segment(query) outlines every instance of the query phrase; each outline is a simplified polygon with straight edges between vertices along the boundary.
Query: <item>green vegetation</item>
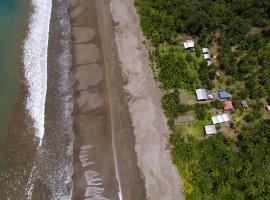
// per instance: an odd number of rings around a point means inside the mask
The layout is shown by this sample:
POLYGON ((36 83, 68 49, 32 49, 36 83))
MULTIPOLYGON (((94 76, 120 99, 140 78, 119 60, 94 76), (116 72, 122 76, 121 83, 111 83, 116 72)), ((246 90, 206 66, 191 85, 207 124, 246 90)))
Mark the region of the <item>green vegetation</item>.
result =
MULTIPOLYGON (((245 199, 270 199, 270 118, 265 109, 265 105, 270 102, 270 0, 265 0, 136 0, 136 4, 141 20, 141 25, 149 47, 153 70, 165 93, 162 102, 165 114, 172 131, 170 142, 173 146, 172 153, 174 161, 184 179, 185 194, 187 199, 215 199, 219 200, 234 199, 238 200, 245 199), (224 133, 220 132, 215 137, 202 138, 202 126, 208 122, 210 117, 223 107, 223 102, 216 100, 209 103, 203 103, 192 105, 179 100, 179 89, 192 93, 197 87, 204 87, 209 90, 226 89, 233 95, 233 102, 236 109, 231 115, 233 120, 230 124, 230 129, 237 135, 233 138, 228 136, 224 133), (175 119, 189 111, 195 112, 197 121, 179 126, 175 124, 175 119), (215 57, 212 67, 208 67, 201 55, 201 47, 210 47, 210 51, 215 57), (184 51, 183 41, 192 35, 196 43, 195 52, 184 51), (241 100, 247 100, 249 108, 243 109, 241 105, 241 100), (216 72, 221 72, 220 76, 216 76, 216 72)), ((223 128, 218 127, 219 132, 223 128)))

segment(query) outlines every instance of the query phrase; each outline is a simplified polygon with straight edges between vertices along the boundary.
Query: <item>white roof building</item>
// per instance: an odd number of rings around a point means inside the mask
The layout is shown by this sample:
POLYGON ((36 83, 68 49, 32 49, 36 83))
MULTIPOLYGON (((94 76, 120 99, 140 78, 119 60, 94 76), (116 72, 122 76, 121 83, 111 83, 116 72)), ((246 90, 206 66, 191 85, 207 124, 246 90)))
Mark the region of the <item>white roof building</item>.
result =
POLYGON ((195 47, 194 41, 192 40, 186 40, 184 43, 184 48, 187 49, 194 49, 195 47))
POLYGON ((209 54, 210 52, 208 48, 203 48, 202 51, 203 54, 209 54))
POLYGON ((211 118, 213 123, 213 124, 217 124, 230 121, 230 117, 226 114, 221 114, 223 115, 214 116, 211 118))
POLYGON ((196 92, 197 100, 199 101, 203 100, 207 100, 208 98, 207 93, 205 89, 196 89, 195 92, 196 92))
POLYGON ((203 56, 205 60, 209 60, 210 62, 211 58, 209 54, 203 54, 203 56))
POLYGON ((212 61, 211 60, 207 60, 207 66, 211 66, 212 65, 212 61))
POLYGON ((206 135, 213 135, 217 133, 217 131, 215 125, 208 125, 204 127, 206 135))

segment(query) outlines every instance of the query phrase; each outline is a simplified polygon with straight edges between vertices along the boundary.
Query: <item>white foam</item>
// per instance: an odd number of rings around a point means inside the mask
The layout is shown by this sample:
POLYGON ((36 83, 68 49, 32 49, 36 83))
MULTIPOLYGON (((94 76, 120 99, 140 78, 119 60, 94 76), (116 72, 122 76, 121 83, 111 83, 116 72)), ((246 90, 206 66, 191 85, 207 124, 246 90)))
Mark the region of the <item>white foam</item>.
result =
POLYGON ((29 28, 29 32, 24 44, 24 56, 23 58, 25 70, 25 77, 29 91, 26 104, 26 108, 30 115, 33 121, 33 125, 36 131, 36 135, 39 140, 39 145, 41 145, 44 133, 45 110, 45 106, 47 87, 47 56, 48 48, 49 30, 51 13, 52 5, 52 0, 32 0, 33 12, 30 19, 29 28))

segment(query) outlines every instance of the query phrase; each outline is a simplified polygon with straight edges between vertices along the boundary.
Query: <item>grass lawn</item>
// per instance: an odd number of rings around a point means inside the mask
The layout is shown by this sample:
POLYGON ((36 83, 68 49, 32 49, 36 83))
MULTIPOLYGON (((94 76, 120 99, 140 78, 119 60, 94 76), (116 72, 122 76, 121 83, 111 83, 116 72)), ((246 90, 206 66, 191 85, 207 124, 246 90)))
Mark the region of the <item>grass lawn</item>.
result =
POLYGON ((204 126, 207 125, 211 124, 211 122, 207 120, 204 121, 198 120, 195 121, 190 123, 185 123, 178 126, 179 132, 183 134, 189 134, 195 137, 195 138, 200 140, 206 138, 204 137, 205 135, 204 130, 204 126))

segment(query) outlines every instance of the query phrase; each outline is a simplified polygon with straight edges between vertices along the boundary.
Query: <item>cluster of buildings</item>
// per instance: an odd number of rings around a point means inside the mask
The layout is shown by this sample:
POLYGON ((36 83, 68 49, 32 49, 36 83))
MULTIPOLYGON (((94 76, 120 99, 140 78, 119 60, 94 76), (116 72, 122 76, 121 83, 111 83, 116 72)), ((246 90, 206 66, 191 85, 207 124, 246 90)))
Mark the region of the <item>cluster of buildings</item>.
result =
MULTIPOLYGON (((230 116, 226 113, 223 114, 211 117, 212 122, 213 124, 212 125, 208 125, 204 127, 206 135, 212 135, 217 133, 216 126, 214 125, 230 121, 230 116)), ((219 91, 218 89, 218 95, 219 99, 224 100, 224 106, 223 110, 226 111, 224 112, 234 110, 233 102, 231 101, 232 95, 224 89, 220 89, 219 91)), ((214 99, 214 95, 210 92, 209 92, 204 89, 200 88, 195 90, 196 96, 198 101, 203 101, 212 100, 214 99)), ((204 58, 207 62, 208 66, 212 66, 212 60, 209 49, 205 47, 203 48, 202 49, 202 54, 204 58)), ((186 40, 184 43, 184 49, 186 50, 195 51, 195 44, 193 40, 186 40)), ((242 100, 241 104, 243 109, 244 108, 248 108, 248 104, 246 100, 242 100)), ((266 106, 266 110, 270 112, 270 104, 266 106)))
MULTIPOLYGON (((217 131, 215 125, 218 124, 228 122, 230 121, 230 118, 228 114, 226 113, 223 114, 211 117, 212 122, 213 124, 212 125, 208 125, 204 127, 206 135, 212 135, 217 133, 217 131)), ((224 100, 224 105, 223 109, 225 112, 228 111, 234 110, 233 102, 230 100, 232 97, 232 95, 227 91, 223 89, 219 89, 221 90, 218 90, 218 95, 217 95, 220 100, 224 100)), ((205 89, 200 88, 195 90, 196 96, 198 101, 202 101, 213 100, 214 98, 214 94, 205 90, 205 89)), ((248 108, 248 104, 246 100, 242 100, 241 104, 243 108, 248 108)), ((269 109, 270 111, 270 107, 269 105, 269 109)))
MULTIPOLYGON (((226 113, 224 113, 224 114, 211 117, 211 118, 213 125, 208 125, 204 127, 206 135, 212 135, 217 133, 216 126, 214 125, 230 121, 230 118, 228 114, 226 113)), ((232 101, 228 100, 233 96, 230 93, 225 90, 222 89, 218 91, 218 95, 220 99, 225 100, 226 100, 224 103, 224 111, 234 110, 232 109, 234 109, 232 101)), ((212 93, 208 92, 204 89, 200 88, 195 90, 196 96, 198 101, 203 101, 210 100, 214 99, 214 95, 212 93)))
MULTIPOLYGON (((207 62, 208 66, 211 66, 212 64, 212 60, 209 49, 205 47, 206 48, 202 48, 202 54, 204 58, 207 62)), ((187 40, 184 42, 184 46, 185 50, 195 51, 195 44, 193 40, 187 40)))

